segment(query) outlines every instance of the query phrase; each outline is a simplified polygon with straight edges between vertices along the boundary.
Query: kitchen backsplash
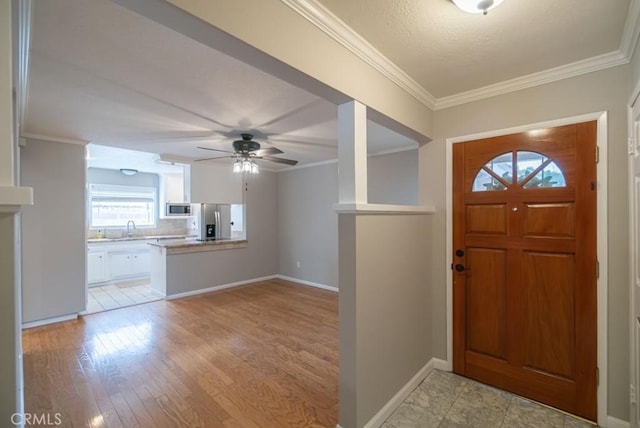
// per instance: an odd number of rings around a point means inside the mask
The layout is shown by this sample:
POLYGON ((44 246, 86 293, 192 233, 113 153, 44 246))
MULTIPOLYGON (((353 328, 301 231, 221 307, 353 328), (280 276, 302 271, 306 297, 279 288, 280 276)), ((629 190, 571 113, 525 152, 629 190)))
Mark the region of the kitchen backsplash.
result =
MULTIPOLYGON (((134 236, 153 236, 176 235, 188 235, 194 233, 190 229, 192 219, 181 219, 158 219, 158 227, 154 228, 143 227, 133 230, 134 236)), ((127 231, 125 227, 107 227, 105 238, 120 238, 126 236, 127 231)), ((88 239, 96 239, 98 232, 104 233, 104 229, 97 230, 95 229, 88 229, 87 234, 88 239)))

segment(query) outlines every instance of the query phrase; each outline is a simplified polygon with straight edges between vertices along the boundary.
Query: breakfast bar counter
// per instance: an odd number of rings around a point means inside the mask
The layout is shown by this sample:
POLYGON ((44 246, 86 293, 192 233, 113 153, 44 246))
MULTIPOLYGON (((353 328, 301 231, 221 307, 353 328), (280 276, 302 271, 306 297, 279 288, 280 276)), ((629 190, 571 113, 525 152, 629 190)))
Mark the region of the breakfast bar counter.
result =
POLYGON ((167 240, 149 243, 149 245, 162 248, 167 255, 212 251, 242 248, 247 247, 247 240, 245 239, 240 240, 236 239, 223 239, 217 240, 201 241, 194 239, 178 239, 174 240, 167 240))
POLYGON ((203 241, 191 238, 187 239, 164 240, 147 243, 151 249, 151 288, 157 293, 162 295, 168 300, 220 289, 236 282, 244 276, 251 278, 251 271, 244 268, 245 253, 248 249, 249 244, 246 239, 226 239, 203 241))

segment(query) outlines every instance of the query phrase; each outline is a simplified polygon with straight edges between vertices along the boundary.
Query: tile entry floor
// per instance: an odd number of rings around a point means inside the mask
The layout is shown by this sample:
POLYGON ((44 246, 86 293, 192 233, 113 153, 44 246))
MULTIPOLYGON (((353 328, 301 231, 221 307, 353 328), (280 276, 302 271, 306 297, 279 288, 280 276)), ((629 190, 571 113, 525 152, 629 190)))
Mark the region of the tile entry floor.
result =
POLYGON ((150 289, 149 279, 135 281, 121 282, 114 283, 101 286, 88 288, 88 301, 86 314, 90 314, 118 308, 140 304, 162 299, 150 289))
POLYGON ((434 370, 429 375, 407 398, 383 424, 381 428, 454 428, 470 427, 477 428, 522 428, 526 427, 545 428, 594 428, 591 424, 539 404, 452 373, 434 370))

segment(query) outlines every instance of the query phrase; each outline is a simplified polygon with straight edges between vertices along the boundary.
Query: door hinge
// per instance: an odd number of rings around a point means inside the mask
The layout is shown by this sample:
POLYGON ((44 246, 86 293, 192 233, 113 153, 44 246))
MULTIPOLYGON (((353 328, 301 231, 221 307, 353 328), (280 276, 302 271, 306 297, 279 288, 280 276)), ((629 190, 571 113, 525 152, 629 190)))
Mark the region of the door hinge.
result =
POLYGON ((600 380, 599 369, 600 368, 596 367, 596 386, 599 386, 600 380))
POLYGON ((633 155, 635 150, 635 139, 633 138, 629 138, 628 141, 628 153, 629 155, 633 155))
POLYGON ((630 400, 631 404, 635 404, 636 402, 636 390, 634 385, 632 383, 630 386, 630 400))
POLYGON ((596 146, 595 151, 595 162, 598 163, 599 163, 599 146, 596 146))
POLYGON ((600 268, 599 261, 596 261, 596 279, 599 279, 600 275, 600 268))

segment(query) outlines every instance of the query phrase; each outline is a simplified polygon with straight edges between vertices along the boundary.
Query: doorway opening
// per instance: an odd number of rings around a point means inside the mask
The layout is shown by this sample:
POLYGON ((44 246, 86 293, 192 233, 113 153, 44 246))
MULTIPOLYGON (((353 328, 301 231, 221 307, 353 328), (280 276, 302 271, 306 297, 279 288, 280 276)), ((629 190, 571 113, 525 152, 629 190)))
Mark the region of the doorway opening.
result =
POLYGON ((189 166, 164 162, 155 154, 92 144, 87 145, 86 199, 87 237, 87 287, 86 310, 83 315, 160 300, 165 297, 151 288, 151 243, 167 239, 186 239, 193 234, 193 218, 187 215, 168 215, 164 207, 169 203, 185 204, 188 193, 185 186, 189 166))

